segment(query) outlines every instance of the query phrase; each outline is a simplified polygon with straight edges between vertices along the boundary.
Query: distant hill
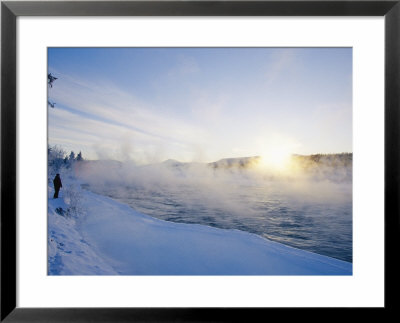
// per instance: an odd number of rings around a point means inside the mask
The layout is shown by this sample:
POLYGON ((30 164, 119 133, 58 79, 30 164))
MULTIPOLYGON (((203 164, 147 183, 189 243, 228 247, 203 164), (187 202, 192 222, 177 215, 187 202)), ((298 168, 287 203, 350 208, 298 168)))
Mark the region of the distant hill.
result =
MULTIPOLYGON (((353 157, 353 153, 340 153, 338 154, 323 154, 301 155, 295 154, 291 156, 291 161, 295 163, 299 167, 305 170, 309 170, 324 167, 335 168, 352 167, 353 157)), ((169 167, 186 167, 194 164, 198 165, 202 164, 215 169, 220 168, 240 168, 238 169, 255 167, 261 160, 261 156, 252 156, 250 157, 242 157, 224 158, 214 162, 205 163, 193 162, 182 162, 173 159, 169 159, 162 162, 161 165, 169 167)), ((85 160, 83 164, 90 164, 98 166, 114 168, 122 167, 123 162, 115 160, 85 160)), ((151 164, 154 166, 158 164, 151 164)))
MULTIPOLYGON (((301 155, 292 155, 291 160, 292 174, 302 175, 310 176, 317 180, 348 181, 352 181, 352 167, 353 157, 352 153, 342 153, 338 154, 323 154, 301 155)), ((224 158, 214 162, 205 163, 191 162, 181 162, 173 159, 169 159, 157 164, 144 165, 140 167, 149 171, 153 168, 157 169, 161 166, 181 173, 197 167, 205 167, 214 170, 228 170, 233 172, 237 170, 241 171, 255 169, 260 165, 261 156, 246 157, 224 158)), ((84 161, 77 170, 90 173, 93 166, 97 171, 108 172, 112 170, 118 170, 123 168, 124 163, 114 160, 95 160, 91 161, 84 161)), ((272 172, 270 175, 275 176, 272 172)))
MULTIPOLYGON (((291 164, 292 170, 297 171, 292 174, 304 175, 309 176, 317 180, 328 180, 338 182, 347 182, 352 181, 352 167, 353 157, 352 153, 341 153, 337 154, 323 154, 301 155, 291 155, 291 164)), ((227 158, 206 164, 210 168, 214 169, 245 170, 254 168, 258 166, 261 160, 261 156, 255 156, 251 157, 227 158)))
POLYGON ((258 164, 261 158, 262 157, 256 156, 252 156, 254 157, 247 157, 229 158, 225 158, 215 162, 208 163, 207 165, 215 169, 220 168, 249 168, 254 166, 258 164))
POLYGON ((335 168, 342 167, 352 167, 352 163, 353 157, 352 153, 342 153, 338 154, 324 154, 302 155, 293 155, 292 160, 296 162, 305 168, 311 168, 321 166, 326 166, 335 168))
POLYGON ((339 154, 327 154, 299 155, 293 155, 292 160, 295 166, 304 173, 312 176, 316 178, 325 179, 329 179, 335 181, 352 181, 352 175, 353 153, 341 153, 339 154))

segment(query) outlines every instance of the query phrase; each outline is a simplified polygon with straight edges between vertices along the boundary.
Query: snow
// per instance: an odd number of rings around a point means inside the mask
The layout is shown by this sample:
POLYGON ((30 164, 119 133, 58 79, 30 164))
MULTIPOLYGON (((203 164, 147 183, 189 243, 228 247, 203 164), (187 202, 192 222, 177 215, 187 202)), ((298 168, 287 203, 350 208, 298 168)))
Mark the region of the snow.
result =
POLYGON ((135 211, 130 207, 107 197, 95 194, 80 187, 76 182, 71 189, 66 188, 68 184, 62 188, 58 199, 53 198, 52 188, 49 186, 48 215, 48 275, 55 275, 352 275, 352 264, 347 262, 290 247, 243 231, 219 229, 202 225, 174 223, 153 218, 135 211))

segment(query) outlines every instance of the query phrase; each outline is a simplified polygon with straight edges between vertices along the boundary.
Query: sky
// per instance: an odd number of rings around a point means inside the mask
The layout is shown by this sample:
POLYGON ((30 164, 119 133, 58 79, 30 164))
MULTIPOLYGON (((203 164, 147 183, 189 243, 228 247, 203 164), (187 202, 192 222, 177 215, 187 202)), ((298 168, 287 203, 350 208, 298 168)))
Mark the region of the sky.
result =
POLYGON ((210 162, 225 158, 269 155, 284 152, 303 154, 352 152, 352 48, 204 48, 48 48, 48 72, 57 78, 48 90, 49 101, 55 102, 54 108, 48 107, 48 145, 58 145, 67 151, 82 152, 85 159, 114 159, 123 161, 130 160, 140 164, 152 163, 170 159, 186 162, 210 162))

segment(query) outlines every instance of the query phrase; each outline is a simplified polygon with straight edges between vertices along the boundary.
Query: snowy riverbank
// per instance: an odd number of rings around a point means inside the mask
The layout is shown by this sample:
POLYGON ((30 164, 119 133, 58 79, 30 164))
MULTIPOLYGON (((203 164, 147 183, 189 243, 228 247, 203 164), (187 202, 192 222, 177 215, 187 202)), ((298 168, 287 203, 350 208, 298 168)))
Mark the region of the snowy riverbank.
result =
POLYGON ((201 225, 173 223, 157 219, 138 213, 128 206, 103 196, 82 189, 76 182, 73 190, 62 190, 59 199, 52 199, 52 189, 49 187, 48 216, 48 256, 49 262, 48 271, 49 275, 352 275, 352 264, 332 258, 289 247, 263 238, 256 235, 236 230, 223 230, 201 225))

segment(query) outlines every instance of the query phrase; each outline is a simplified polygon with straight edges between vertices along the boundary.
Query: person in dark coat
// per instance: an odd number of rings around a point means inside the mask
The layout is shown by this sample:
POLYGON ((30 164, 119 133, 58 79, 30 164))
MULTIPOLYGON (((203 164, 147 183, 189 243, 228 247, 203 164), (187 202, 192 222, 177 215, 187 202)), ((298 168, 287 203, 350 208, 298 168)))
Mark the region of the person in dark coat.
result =
POLYGON ((56 174, 56 175, 53 181, 55 191, 54 196, 54 198, 58 198, 59 191, 62 186, 61 177, 60 179, 60 174, 56 174))

